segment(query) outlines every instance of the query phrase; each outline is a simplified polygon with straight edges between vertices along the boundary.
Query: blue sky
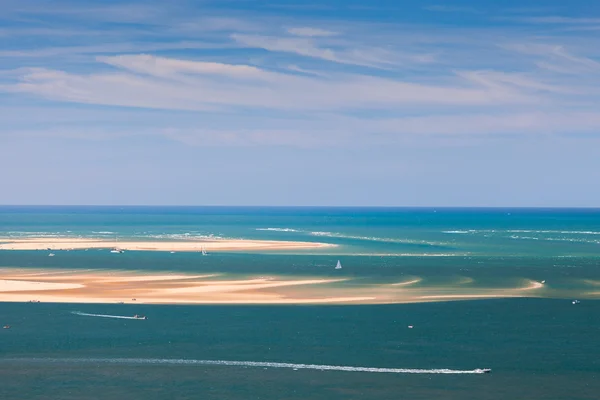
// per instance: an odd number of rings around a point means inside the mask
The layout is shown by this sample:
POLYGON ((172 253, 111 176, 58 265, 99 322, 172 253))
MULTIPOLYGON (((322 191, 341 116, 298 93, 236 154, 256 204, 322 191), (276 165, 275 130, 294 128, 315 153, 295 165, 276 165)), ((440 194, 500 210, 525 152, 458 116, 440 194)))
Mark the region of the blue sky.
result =
POLYGON ((335 1, 211 0, 197 1, 80 1, 0 0, 0 166, 3 172, 0 204, 336 205, 429 206, 600 206, 600 2, 592 1, 335 1))

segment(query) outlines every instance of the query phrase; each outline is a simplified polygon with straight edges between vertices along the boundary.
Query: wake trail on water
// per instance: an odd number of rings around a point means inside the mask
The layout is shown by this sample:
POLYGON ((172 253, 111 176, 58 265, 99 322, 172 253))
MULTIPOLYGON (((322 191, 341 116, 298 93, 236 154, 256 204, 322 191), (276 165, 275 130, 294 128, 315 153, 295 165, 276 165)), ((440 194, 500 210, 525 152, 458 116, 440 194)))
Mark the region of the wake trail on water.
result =
POLYGON ((416 374, 485 374, 483 369, 464 370, 442 369, 417 369, 362 367, 309 364, 303 364, 272 362, 242 361, 214 360, 178 359, 160 359, 138 358, 28 358, 26 359, 10 359, 10 361, 35 362, 76 363, 104 363, 108 364, 145 365, 149 364, 156 365, 181 365, 204 366, 228 366, 251 367, 274 368, 288 368, 296 370, 303 369, 311 370, 330 371, 360 372, 377 373, 416 374))
POLYGON ((72 311, 71 313, 76 315, 106 318, 124 319, 139 320, 139 318, 128 316, 111 315, 97 314, 85 313, 77 311, 72 311))

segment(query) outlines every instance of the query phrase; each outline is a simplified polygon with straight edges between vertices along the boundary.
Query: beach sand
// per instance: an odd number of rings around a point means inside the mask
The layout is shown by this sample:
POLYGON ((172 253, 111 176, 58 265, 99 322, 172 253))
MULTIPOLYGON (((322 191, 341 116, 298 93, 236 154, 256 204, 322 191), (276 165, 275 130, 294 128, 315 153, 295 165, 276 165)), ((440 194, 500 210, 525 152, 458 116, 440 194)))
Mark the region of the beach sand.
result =
POLYGON ((200 252, 204 248, 207 252, 230 251, 294 250, 315 249, 336 246, 331 244, 310 242, 231 239, 194 241, 190 240, 168 241, 124 241, 116 243, 110 240, 87 238, 23 238, 19 239, 7 237, 0 237, 0 250, 71 250, 116 248, 128 251, 163 251, 186 252, 200 252))
POLYGON ((492 288, 451 286, 445 287, 420 285, 421 279, 416 277, 396 284, 358 284, 350 278, 329 278, 274 276, 263 277, 249 276, 228 276, 216 274, 150 273, 139 271, 27 269, 5 268, 0 270, 0 301, 15 302, 39 301, 44 302, 76 303, 195 304, 379 304, 426 302, 512 297, 536 297, 543 284, 525 279, 519 287, 505 288, 492 288))

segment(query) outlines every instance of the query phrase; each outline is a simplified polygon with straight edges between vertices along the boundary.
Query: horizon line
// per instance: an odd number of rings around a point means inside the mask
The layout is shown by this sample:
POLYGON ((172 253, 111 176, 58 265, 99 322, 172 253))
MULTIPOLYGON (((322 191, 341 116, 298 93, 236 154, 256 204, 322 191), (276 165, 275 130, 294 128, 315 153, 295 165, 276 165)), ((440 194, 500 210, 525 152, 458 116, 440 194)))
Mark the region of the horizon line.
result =
POLYGON ((318 208, 345 209, 351 208, 374 209, 426 209, 430 210, 445 209, 510 209, 514 210, 519 209, 567 209, 572 210, 576 209, 587 210, 600 210, 600 206, 415 206, 403 205, 393 206, 371 205, 213 205, 184 205, 162 204, 131 204, 127 205, 119 204, 0 204, 0 208, 5 207, 83 207, 114 208, 118 207, 123 208, 150 208, 154 207, 175 208, 297 208, 313 209, 318 208))

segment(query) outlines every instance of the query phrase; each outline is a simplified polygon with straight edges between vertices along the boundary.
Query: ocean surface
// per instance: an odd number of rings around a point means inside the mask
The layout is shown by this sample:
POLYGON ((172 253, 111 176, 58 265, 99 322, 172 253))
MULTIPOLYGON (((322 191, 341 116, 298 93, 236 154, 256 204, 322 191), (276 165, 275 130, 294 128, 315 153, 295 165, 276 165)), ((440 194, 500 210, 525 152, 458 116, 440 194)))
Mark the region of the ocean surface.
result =
POLYGON ((418 276, 418 286, 462 290, 519 287, 530 280, 546 284, 521 298, 378 305, 276 306, 211 306, 100 304, 0 303, 0 325, 10 324, 12 329, 0 330, 0 399, 509 399, 600 399, 600 210, 506 209, 243 208, 201 207, 4 207, 0 208, 0 237, 95 237, 118 241, 229 238, 326 242, 339 246, 314 250, 212 253, 208 258, 195 253, 133 252, 115 255, 104 250, 60 252, 50 258, 47 251, 0 251, 0 268, 114 269, 228 274, 234 276, 280 275, 329 277, 342 275, 357 285, 391 283, 418 276), (148 315, 145 321, 101 316, 148 315), (492 374, 482 374, 481 368, 492 368, 492 374), (345 268, 333 270, 338 259, 345 268))

